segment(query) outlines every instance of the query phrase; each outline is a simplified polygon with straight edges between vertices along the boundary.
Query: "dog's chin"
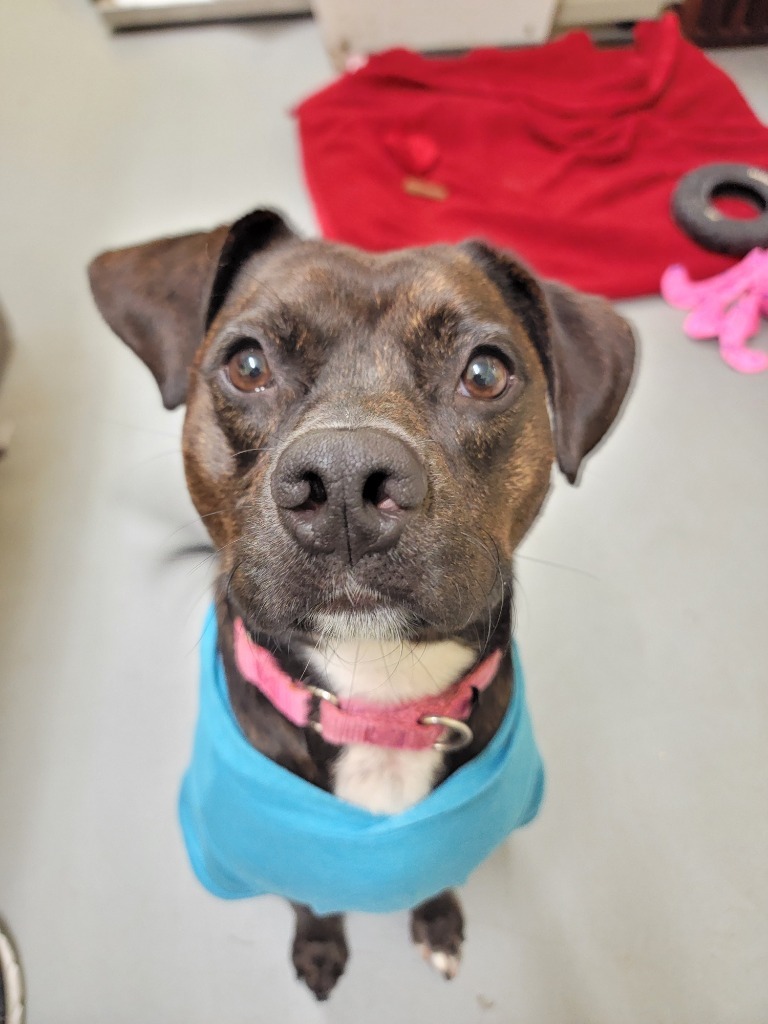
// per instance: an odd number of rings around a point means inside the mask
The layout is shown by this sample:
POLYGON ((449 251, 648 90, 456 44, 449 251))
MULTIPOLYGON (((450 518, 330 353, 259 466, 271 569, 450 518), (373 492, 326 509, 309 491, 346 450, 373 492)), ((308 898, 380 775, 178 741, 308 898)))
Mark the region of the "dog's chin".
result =
POLYGON ((381 606, 377 608, 317 609, 310 613, 302 623, 302 630, 322 642, 358 640, 372 640, 385 642, 400 643, 411 637, 416 623, 415 617, 402 608, 390 606, 381 606))
POLYGON ((300 619, 299 630, 321 642, 338 641, 379 641, 399 643, 412 638, 414 630, 420 620, 403 604, 384 597, 380 592, 348 578, 343 587, 334 587, 300 619))

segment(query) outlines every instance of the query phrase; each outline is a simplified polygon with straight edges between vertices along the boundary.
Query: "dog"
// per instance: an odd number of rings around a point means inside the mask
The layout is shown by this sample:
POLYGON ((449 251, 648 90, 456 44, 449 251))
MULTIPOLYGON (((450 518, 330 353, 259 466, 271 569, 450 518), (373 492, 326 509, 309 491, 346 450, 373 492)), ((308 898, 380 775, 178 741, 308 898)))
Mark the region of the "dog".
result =
POLYGON ((481 240, 373 254, 331 242, 301 239, 275 211, 256 210, 231 225, 101 254, 88 268, 93 296, 108 325, 151 369, 167 408, 186 403, 182 451, 189 491, 219 556, 215 611, 207 628, 219 703, 202 707, 193 761, 206 760, 197 776, 191 767, 182 796, 182 821, 194 868, 211 890, 229 896, 276 890, 292 902, 297 916, 292 956, 296 972, 318 999, 327 998, 348 962, 343 909, 388 909, 387 885, 411 902, 411 937, 428 961, 449 979, 458 971, 464 935, 463 910, 449 882, 466 874, 512 827, 531 819, 541 795, 541 770, 522 703, 510 729, 527 731, 520 769, 528 787, 516 820, 504 821, 511 792, 458 833, 422 834, 423 814, 483 769, 522 696, 522 674, 511 656, 514 552, 544 504, 555 460, 571 484, 620 411, 634 368, 632 329, 605 301, 539 278, 519 260, 481 240), (250 797, 236 767, 252 753, 265 773, 263 811, 229 803, 250 797), (304 837, 281 842, 277 822, 295 783, 313 810, 291 812, 304 837), (229 728, 236 728, 237 759, 227 754, 215 763, 208 729, 229 728), (271 858, 272 883, 247 882, 247 856, 271 858), (336 811, 353 821, 335 847, 324 830, 336 811), (326 871, 321 883, 346 893, 307 897, 307 877, 326 871), (202 846, 220 828, 219 852, 234 843, 231 867, 202 846), (413 847, 416 876, 396 874, 413 847), (366 845, 378 829, 388 846, 366 845), (357 844, 357 828, 373 829, 357 844))

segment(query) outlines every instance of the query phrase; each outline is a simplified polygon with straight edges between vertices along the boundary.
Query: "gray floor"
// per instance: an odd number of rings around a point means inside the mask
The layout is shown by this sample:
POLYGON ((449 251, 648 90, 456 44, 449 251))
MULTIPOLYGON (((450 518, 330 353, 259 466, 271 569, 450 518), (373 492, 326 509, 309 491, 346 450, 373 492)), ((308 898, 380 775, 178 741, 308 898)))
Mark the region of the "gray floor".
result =
MULTIPOLYGON (((462 974, 451 986, 429 973, 405 941, 405 916, 351 919, 352 964, 331 1003, 316 1007, 288 970, 289 912, 276 900, 225 904, 205 895, 190 875, 175 826, 174 803, 194 716, 196 639, 206 598, 208 567, 194 559, 171 561, 175 549, 202 537, 182 484, 178 447, 179 416, 163 413, 150 377, 99 321, 86 292, 83 265, 99 248, 222 221, 260 203, 276 205, 309 230, 313 220, 300 176, 290 105, 331 76, 315 27, 304 21, 266 27, 224 27, 109 39, 85 0, 7 0, 0 15, 0 292, 15 329, 19 351, 0 404, 0 418, 16 422, 14 444, 0 469, 0 910, 13 924, 27 963, 31 1024, 371 1021, 516 1022, 523 1024, 760 1024, 768 1019, 768 673, 767 640, 768 377, 742 378, 725 368, 713 347, 683 339, 680 316, 655 299, 625 304, 643 339, 641 370, 624 421, 574 490, 560 483, 520 558, 520 629, 535 720, 549 770, 549 793, 542 817, 483 866, 465 889, 469 938, 462 974)), ((768 115, 768 49, 718 55, 766 120, 768 115)))

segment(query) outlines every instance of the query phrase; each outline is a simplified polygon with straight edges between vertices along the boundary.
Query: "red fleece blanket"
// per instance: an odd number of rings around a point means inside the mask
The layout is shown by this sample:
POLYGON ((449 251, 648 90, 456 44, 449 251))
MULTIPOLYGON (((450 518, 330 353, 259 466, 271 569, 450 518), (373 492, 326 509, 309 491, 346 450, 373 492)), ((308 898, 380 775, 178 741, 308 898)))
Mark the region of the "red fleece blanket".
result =
POLYGON ((657 292, 662 271, 672 262, 683 262, 696 278, 717 273, 733 262, 704 251, 682 235, 668 214, 671 192, 682 174, 704 163, 719 161, 747 162, 768 167, 768 129, 759 122, 731 80, 680 34, 675 16, 667 15, 661 21, 638 24, 632 48, 598 50, 585 33, 577 32, 542 47, 517 51, 479 50, 460 58, 430 59, 402 49, 384 52, 302 103, 297 110, 306 177, 324 236, 374 251, 479 236, 517 252, 543 274, 584 289, 617 298, 657 292))

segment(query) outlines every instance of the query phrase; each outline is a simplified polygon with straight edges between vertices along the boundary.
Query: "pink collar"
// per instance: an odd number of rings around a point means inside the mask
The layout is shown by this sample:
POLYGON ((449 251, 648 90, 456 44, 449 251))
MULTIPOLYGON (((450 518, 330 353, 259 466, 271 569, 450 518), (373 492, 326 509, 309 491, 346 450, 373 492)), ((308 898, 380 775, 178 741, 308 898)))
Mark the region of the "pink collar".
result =
POLYGON ((444 751, 460 749, 472 741, 472 733, 466 723, 472 709, 475 692, 483 692, 494 679, 502 658, 502 650, 494 651, 465 676, 440 694, 395 705, 375 704, 358 699, 342 700, 328 691, 293 679, 283 671, 271 653, 251 640, 241 620, 237 619, 234 626, 234 650, 238 669, 246 680, 255 685, 288 720, 300 727, 310 726, 332 745, 363 743, 398 749, 421 750, 432 747, 444 751))

